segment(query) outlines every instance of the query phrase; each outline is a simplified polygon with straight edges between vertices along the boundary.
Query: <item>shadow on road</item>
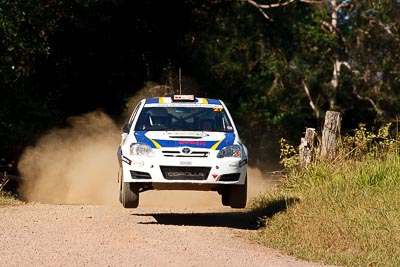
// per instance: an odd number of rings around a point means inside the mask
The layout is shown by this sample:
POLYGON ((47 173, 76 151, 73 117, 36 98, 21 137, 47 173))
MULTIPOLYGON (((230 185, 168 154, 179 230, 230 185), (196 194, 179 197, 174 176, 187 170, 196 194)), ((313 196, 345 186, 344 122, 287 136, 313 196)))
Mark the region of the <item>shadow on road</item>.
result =
POLYGON ((251 230, 256 230, 265 226, 266 218, 271 218, 277 213, 286 211, 288 207, 300 201, 298 198, 290 198, 288 199, 282 199, 273 201, 268 203, 262 207, 257 208, 250 211, 236 212, 223 212, 201 213, 133 213, 132 216, 150 216, 154 218, 156 222, 139 222, 139 224, 149 224, 172 225, 183 226, 181 225, 192 226, 221 227, 251 230))
POLYGON ((255 214, 243 212, 220 212, 216 213, 161 213, 139 214, 132 214, 138 216, 152 216, 157 222, 142 222, 139 224, 151 224, 174 225, 180 226, 184 225, 189 226, 221 227, 241 229, 254 230, 258 229, 258 224, 259 218, 255 214))

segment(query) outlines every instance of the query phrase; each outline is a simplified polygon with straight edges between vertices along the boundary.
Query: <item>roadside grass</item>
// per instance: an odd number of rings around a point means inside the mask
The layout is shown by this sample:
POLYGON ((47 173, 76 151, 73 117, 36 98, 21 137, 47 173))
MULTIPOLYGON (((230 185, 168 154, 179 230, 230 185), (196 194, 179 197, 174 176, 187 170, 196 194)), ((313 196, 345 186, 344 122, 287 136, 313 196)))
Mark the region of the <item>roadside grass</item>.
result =
POLYGON ((3 206, 15 205, 22 204, 23 202, 17 199, 16 195, 10 192, 8 192, 4 190, 5 186, 9 181, 8 176, 5 174, 0 173, 0 207, 3 206))
MULTIPOLYGON (((10 181, 10 175, 7 174, 7 172, 0 172, 0 208, 1 206, 18 205, 24 203, 16 197, 18 196, 10 191, 6 191, 6 186, 10 181)), ((10 167, 13 165, 11 164, 7 165, 0 165, 0 167, 10 167)))
POLYGON ((296 257, 316 262, 346 266, 400 266, 400 161, 399 150, 388 151, 380 156, 346 159, 334 163, 330 162, 321 162, 314 164, 303 170, 294 170, 287 178, 284 184, 276 190, 266 195, 259 195, 250 204, 250 210, 260 215, 261 221, 264 225, 253 238, 258 242, 284 251, 296 257))
POLYGON ((11 193, 7 192, 4 192, 0 191, 0 206, 4 206, 19 205, 23 204, 23 202, 16 197, 16 196, 11 193))

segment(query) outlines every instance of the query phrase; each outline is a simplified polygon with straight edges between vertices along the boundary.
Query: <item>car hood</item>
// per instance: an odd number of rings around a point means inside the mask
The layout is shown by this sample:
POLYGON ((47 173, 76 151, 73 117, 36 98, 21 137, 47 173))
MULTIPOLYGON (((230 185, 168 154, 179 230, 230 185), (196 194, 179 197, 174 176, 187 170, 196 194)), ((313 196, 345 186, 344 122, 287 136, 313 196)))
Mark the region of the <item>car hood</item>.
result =
POLYGON ((225 146, 232 145, 235 139, 235 135, 234 132, 216 132, 194 131, 138 131, 134 134, 137 141, 143 143, 147 144, 153 148, 176 147, 184 147, 205 148, 215 150, 219 150, 225 146))

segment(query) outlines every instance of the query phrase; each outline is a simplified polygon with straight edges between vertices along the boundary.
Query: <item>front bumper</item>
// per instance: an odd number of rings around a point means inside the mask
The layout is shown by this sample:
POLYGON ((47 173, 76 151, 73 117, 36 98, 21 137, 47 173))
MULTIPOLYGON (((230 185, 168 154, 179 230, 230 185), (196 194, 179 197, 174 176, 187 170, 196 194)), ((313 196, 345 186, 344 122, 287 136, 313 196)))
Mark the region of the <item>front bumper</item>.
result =
POLYGON ((201 151, 194 156, 182 157, 172 156, 160 150, 155 150, 155 157, 139 156, 129 156, 122 154, 121 156, 124 182, 130 182, 145 183, 154 185, 157 184, 166 186, 174 184, 194 184, 199 185, 238 184, 244 184, 247 172, 247 159, 239 158, 217 158, 218 151, 213 150, 201 151))

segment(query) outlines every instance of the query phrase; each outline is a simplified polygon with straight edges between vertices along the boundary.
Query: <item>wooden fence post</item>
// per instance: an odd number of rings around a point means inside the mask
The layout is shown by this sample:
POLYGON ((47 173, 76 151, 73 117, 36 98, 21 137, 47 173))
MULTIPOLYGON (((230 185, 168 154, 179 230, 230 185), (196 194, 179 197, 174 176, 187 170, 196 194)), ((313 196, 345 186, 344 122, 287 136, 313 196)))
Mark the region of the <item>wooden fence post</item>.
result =
POLYGON ((314 160, 315 158, 315 151, 316 137, 316 133, 314 128, 306 128, 305 138, 301 138, 301 143, 299 148, 300 160, 301 167, 306 168, 308 164, 314 160))
POLYGON ((323 130, 322 137, 321 156, 326 158, 329 159, 333 159, 336 155, 336 149, 338 141, 340 134, 341 116, 339 112, 331 111, 327 111, 325 117, 324 129, 323 130))

